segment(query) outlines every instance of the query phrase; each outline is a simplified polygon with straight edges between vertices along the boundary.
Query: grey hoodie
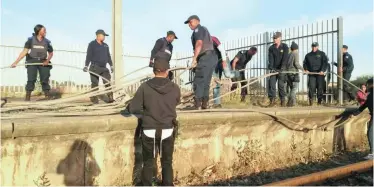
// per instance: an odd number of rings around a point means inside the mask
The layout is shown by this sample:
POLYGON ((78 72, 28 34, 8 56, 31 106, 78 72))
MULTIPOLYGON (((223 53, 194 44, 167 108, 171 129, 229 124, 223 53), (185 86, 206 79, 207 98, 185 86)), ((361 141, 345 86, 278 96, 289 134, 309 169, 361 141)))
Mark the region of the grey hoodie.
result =
POLYGON ((288 58, 287 66, 286 67, 286 71, 292 71, 299 72, 296 70, 300 69, 298 70, 303 70, 303 69, 299 63, 299 55, 298 50, 293 50, 295 51, 290 52, 288 58))

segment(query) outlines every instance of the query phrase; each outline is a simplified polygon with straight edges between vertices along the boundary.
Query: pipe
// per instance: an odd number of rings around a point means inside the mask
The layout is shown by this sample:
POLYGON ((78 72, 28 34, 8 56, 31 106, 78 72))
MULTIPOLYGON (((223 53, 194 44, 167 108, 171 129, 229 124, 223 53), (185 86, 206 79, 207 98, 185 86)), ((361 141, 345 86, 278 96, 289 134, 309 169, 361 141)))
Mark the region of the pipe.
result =
POLYGON ((264 185, 265 186, 293 186, 310 185, 318 183, 320 183, 327 180, 328 179, 339 179, 352 175, 352 173, 360 173, 368 171, 373 168, 373 160, 366 160, 368 161, 364 161, 344 166, 326 170, 302 176, 288 179, 268 184, 264 185))

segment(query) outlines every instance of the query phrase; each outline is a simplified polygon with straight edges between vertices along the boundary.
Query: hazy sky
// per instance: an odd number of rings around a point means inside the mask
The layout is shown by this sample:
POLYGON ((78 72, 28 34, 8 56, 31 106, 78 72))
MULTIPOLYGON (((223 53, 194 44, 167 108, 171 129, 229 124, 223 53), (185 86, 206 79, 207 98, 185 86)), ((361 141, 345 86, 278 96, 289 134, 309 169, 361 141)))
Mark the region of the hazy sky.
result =
MULTIPOLYGON (((349 46, 349 51, 353 56, 355 64, 354 76, 362 74, 373 74, 373 0, 367 0, 352 1, 348 0, 315 0, 311 1, 297 0, 289 0, 284 2, 277 0, 232 0, 228 1, 214 0, 191 0, 187 1, 177 0, 123 0, 123 37, 124 53, 134 55, 149 56, 150 51, 156 39, 165 35, 168 30, 174 30, 179 38, 174 43, 175 52, 190 52, 192 47, 190 39, 191 31, 183 22, 191 14, 198 14, 204 26, 208 27, 209 31, 223 41, 229 41, 242 37, 283 28, 292 27, 321 20, 331 19, 340 16, 344 17, 344 43, 349 46)), ((111 0, 1 0, 1 45, 23 46, 25 40, 32 34, 34 25, 41 23, 47 27, 47 35, 56 49, 85 51, 88 43, 95 38, 95 32, 99 27, 111 33, 111 0)), ((54 60, 60 63, 65 60, 70 61, 75 67, 83 67, 84 61, 84 53, 78 53, 72 56, 61 52, 54 60)), ((130 72, 147 64, 147 59, 132 58, 125 61, 125 72, 130 72)), ((17 56, 20 49, 6 51, 2 48, 1 66, 11 64, 17 56)), ((2 79, 8 78, 24 71, 24 67, 19 70, 6 70, 6 74, 2 72, 2 79)), ((76 79, 81 75, 81 70, 65 70, 71 72, 69 79, 76 79)), ((26 75, 13 77, 21 82, 25 80, 26 75)), ((61 74, 57 67, 52 71, 61 74)), ((88 81, 88 75, 84 75, 84 80, 88 81)), ((110 35, 106 42, 111 43, 110 35)))

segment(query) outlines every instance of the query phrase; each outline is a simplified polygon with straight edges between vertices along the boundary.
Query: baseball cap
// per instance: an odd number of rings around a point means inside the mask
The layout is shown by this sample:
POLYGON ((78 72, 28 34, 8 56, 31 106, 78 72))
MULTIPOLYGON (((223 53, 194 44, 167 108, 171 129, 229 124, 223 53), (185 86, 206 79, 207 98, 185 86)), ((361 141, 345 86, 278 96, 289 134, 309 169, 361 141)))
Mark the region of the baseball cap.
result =
POLYGON ((318 47, 319 46, 318 42, 313 42, 311 46, 314 47, 318 47))
POLYGON ((282 37, 282 33, 280 32, 275 32, 273 35, 273 39, 278 39, 276 38, 282 37))
POLYGON ((192 19, 196 19, 196 20, 200 21, 199 17, 196 15, 191 15, 184 23, 184 24, 188 24, 192 19))
POLYGON ((168 61, 161 59, 157 59, 159 60, 155 60, 153 68, 153 71, 164 72, 169 69, 170 69, 170 66, 168 61))
POLYGON ((167 36, 172 35, 174 35, 175 39, 179 39, 178 38, 175 33, 174 31, 168 31, 167 34, 167 36))
POLYGON ((347 45, 343 45, 344 50, 345 49, 348 49, 348 46, 347 45))
POLYGON ((104 36, 108 36, 110 35, 106 34, 104 30, 100 29, 96 31, 96 35, 101 34, 103 34, 104 36))

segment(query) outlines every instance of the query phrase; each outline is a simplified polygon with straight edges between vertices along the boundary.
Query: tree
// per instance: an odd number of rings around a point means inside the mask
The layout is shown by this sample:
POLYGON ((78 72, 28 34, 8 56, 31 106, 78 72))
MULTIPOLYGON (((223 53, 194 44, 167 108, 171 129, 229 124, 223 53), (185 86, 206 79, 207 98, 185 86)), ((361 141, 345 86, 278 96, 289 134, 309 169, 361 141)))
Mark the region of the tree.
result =
POLYGON ((372 75, 363 75, 356 78, 356 79, 351 81, 351 83, 352 83, 358 87, 361 88, 361 85, 366 83, 367 80, 373 77, 372 75))

